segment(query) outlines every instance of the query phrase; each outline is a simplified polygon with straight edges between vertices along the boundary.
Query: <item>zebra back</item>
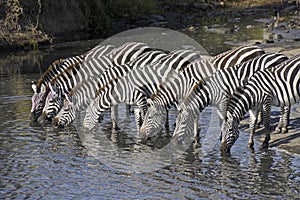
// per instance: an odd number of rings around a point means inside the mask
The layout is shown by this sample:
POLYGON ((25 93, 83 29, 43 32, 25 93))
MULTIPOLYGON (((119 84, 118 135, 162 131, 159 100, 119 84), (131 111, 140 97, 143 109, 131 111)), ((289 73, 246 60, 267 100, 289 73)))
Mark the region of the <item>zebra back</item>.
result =
POLYGON ((231 67, 238 63, 241 63, 254 58, 261 55, 265 53, 263 49, 261 47, 257 46, 242 46, 237 48, 236 48, 220 54, 210 59, 210 61, 216 64, 217 69, 221 69, 231 67))
MULTIPOLYGON (((117 65, 104 71, 98 79, 98 90, 100 90, 115 79, 125 76, 130 71, 139 67, 143 67, 147 65, 152 64, 163 58, 166 54, 165 52, 158 50, 151 50, 153 51, 148 51, 142 54, 137 58, 134 60, 123 65, 117 65)), ((95 96, 97 96, 98 92, 97 91, 95 96)))
POLYGON ((174 76, 172 76, 160 85, 160 89, 159 89, 152 95, 151 99, 155 101, 156 99, 165 106, 169 107, 175 102, 189 94, 193 88, 199 81, 201 82, 214 74, 217 70, 229 68, 233 65, 241 64, 242 63, 264 54, 264 51, 260 47, 254 46, 244 46, 225 52, 214 57, 210 60, 201 60, 194 62, 188 66, 182 71, 174 76))
POLYGON ((251 76, 259 71, 261 71, 278 66, 283 62, 288 59, 285 55, 277 53, 268 53, 253 59, 247 62, 236 65, 236 66, 220 70, 219 70, 210 77, 203 82, 199 82, 197 86, 193 88, 193 91, 185 98, 184 102, 189 109, 189 110, 202 111, 207 105, 212 104, 220 108, 224 108, 227 101, 229 97, 238 87, 242 87, 248 81, 251 76), (203 96, 207 96, 210 98, 203 98, 203 96), (205 100, 209 100, 209 102, 202 102, 205 100))

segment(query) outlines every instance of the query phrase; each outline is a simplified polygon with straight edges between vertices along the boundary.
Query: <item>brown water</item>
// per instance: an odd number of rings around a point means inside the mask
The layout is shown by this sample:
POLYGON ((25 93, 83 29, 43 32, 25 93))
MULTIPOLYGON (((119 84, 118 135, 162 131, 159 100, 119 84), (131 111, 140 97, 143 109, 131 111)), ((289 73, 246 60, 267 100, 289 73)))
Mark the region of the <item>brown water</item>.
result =
MULTIPOLYGON (((238 140, 232 149, 231 156, 220 155, 218 136, 219 132, 218 119, 213 108, 207 108, 201 117, 202 130, 201 135, 201 148, 189 148, 189 144, 176 149, 175 158, 164 157, 157 152, 169 144, 170 138, 164 135, 144 144, 137 140, 134 120, 133 116, 120 115, 120 131, 112 131, 108 113, 105 119, 97 129, 91 132, 82 131, 77 123, 70 127, 63 130, 54 128, 50 125, 30 124, 28 119, 31 106, 31 81, 39 78, 40 74, 54 59, 79 54, 96 45, 99 41, 86 41, 60 45, 56 48, 35 53, 29 52, 2 54, 1 59, 0 98, 1 118, 0 133, 0 199, 55 199, 167 199, 256 199, 300 199, 300 156, 284 152, 274 147, 266 151, 260 149, 258 140, 255 144, 255 153, 250 153, 246 146, 248 135, 242 131, 238 140)), ((222 42, 229 39, 242 37, 237 35, 215 35, 198 32, 190 35, 200 43, 208 47, 209 53, 215 54, 228 48, 222 42)), ((171 111, 170 122, 170 129, 175 128, 171 125, 175 122, 176 113, 171 111)), ((251 36, 247 34, 247 39, 259 39, 260 35, 251 36)), ((120 107, 120 113, 124 113, 124 107, 120 107)))

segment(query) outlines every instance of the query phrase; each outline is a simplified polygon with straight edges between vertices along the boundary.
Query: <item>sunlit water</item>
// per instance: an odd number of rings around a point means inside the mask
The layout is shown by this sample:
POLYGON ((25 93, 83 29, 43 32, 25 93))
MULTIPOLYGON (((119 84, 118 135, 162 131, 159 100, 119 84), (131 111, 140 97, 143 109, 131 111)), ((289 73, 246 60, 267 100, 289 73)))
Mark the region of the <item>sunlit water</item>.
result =
MULTIPOLYGON (((173 157, 162 157, 157 153, 171 142, 167 132, 147 142, 139 141, 135 127, 134 116, 125 114, 124 106, 120 108, 119 124, 120 130, 112 132, 109 114, 105 115, 104 121, 97 125, 96 129, 90 132, 81 131, 80 121, 65 129, 55 129, 49 124, 29 124, 29 114, 31 106, 31 81, 39 78, 40 72, 56 58, 78 54, 85 51, 86 47, 75 45, 79 48, 65 46, 35 57, 35 62, 31 61, 32 55, 28 52, 18 55, 13 55, 1 59, 10 63, 13 58, 18 66, 12 65, 6 76, 0 78, 0 107, 1 111, 0 138, 0 155, 1 159, 0 178, 0 198, 33 199, 157 199, 268 199, 291 199, 300 198, 300 156, 283 152, 274 147, 264 151, 259 148, 260 141, 255 141, 255 153, 251 153, 247 147, 248 134, 241 133, 240 137, 232 149, 231 155, 221 155, 219 149, 219 123, 214 108, 209 108, 201 115, 201 148, 194 148, 188 144, 174 150, 173 157)), ((172 111, 170 117, 170 131, 174 130, 176 112, 172 111)))

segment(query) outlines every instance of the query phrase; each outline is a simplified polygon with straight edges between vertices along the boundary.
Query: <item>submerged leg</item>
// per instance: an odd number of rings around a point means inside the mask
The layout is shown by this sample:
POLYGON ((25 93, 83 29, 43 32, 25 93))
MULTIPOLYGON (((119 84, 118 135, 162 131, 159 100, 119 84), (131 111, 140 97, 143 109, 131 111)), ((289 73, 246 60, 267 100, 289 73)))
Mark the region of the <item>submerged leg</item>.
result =
POLYGON ((115 105, 111 107, 111 113, 112 129, 113 129, 117 130, 118 128, 117 122, 118 120, 118 105, 115 105))
POLYGON ((170 131, 169 124, 169 112, 167 108, 166 109, 166 115, 165 128, 166 132, 169 132, 170 131))
POLYGON ((138 108, 136 108, 132 111, 134 111, 136 126, 138 131, 138 133, 141 127, 142 120, 141 117, 142 119, 141 114, 141 110, 138 108))
POLYGON ((199 118, 197 117, 198 118, 194 118, 194 124, 193 122, 194 126, 194 143, 195 141, 194 145, 195 147, 200 146, 200 132, 201 128, 199 124, 199 118))
MULTIPOLYGON (((218 109, 217 112, 219 119, 219 124, 221 128, 224 121, 224 117, 221 111, 218 109)), ((222 132, 220 132, 220 136, 219 139, 221 142, 222 138, 222 132)))
POLYGON ((250 133, 248 143, 248 147, 252 150, 253 150, 254 142, 254 137, 253 139, 254 135, 255 129, 257 122, 258 111, 256 110, 251 110, 249 111, 250 117, 250 133))
POLYGON ((264 122, 265 130, 264 128, 265 134, 265 138, 262 145, 264 149, 265 148, 268 148, 270 139, 271 139, 270 134, 270 120, 271 104, 271 100, 272 99, 268 98, 265 101, 264 105, 263 103, 263 114, 264 122))
POLYGON ((263 110, 260 110, 258 113, 257 118, 256 127, 260 127, 262 125, 263 121, 263 110))

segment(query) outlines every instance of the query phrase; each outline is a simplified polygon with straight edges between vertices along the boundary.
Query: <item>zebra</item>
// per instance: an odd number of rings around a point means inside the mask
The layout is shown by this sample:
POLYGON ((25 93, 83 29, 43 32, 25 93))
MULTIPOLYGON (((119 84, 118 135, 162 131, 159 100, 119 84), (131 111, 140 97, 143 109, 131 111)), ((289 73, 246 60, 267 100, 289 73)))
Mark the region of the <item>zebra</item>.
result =
MULTIPOLYGON (((158 50, 155 50, 144 53, 135 60, 131 62, 124 65, 116 66, 110 68, 103 72, 100 77, 98 76, 92 76, 88 79, 83 82, 78 86, 75 87, 67 96, 68 96, 65 100, 63 107, 60 111, 56 116, 54 120, 55 125, 59 127, 63 127, 68 125, 74 121, 76 116, 76 112, 79 108, 83 108, 87 107, 90 103, 91 99, 94 97, 94 93, 97 88, 101 88, 103 87, 112 80, 126 75, 130 71, 139 67, 156 62, 164 56, 168 54, 163 51, 158 50)), ((117 127, 116 123, 117 121, 114 116, 117 116, 113 114, 112 119, 113 123, 113 127, 117 127)))
MULTIPOLYGON (((135 42, 129 42, 112 51, 112 52, 97 59, 91 58, 81 63, 77 63, 76 65, 71 67, 58 76, 52 81, 52 85, 54 82, 56 89, 51 91, 48 95, 45 105, 43 109, 43 113, 46 119, 53 119, 62 107, 63 100, 64 96, 63 94, 67 94, 75 87, 90 76, 93 75, 99 75, 103 73, 107 69, 116 65, 122 65, 137 58, 140 55, 144 53, 153 50, 149 46, 143 43, 135 42), (59 90, 62 90, 62 92, 55 93, 59 90)), ((54 86, 51 87, 54 88, 54 86)))
POLYGON ((178 100, 184 98, 192 89, 196 85, 198 81, 210 76, 218 70, 225 68, 231 67, 235 64, 243 63, 248 60, 252 59, 265 53, 260 47, 256 46, 242 46, 226 52, 225 52, 214 57, 209 60, 200 60, 199 62, 195 62, 183 70, 175 77, 170 78, 166 82, 161 84, 160 88, 152 95, 148 101, 148 108, 142 127, 139 133, 145 137, 149 137, 154 134, 160 132, 163 126, 164 122, 168 122, 168 110, 173 104, 177 105, 178 100))
MULTIPOLYGON (((179 114, 176 120, 176 126, 175 130, 173 134, 174 138, 179 137, 185 133, 194 133, 195 142, 197 145, 199 140, 198 123, 198 119, 200 114, 207 106, 211 105, 217 107, 217 111, 220 119, 220 126, 224 118, 224 113, 225 108, 230 96, 234 91, 237 87, 242 87, 252 75, 258 71, 261 71, 278 65, 288 59, 285 55, 278 53, 267 53, 262 55, 247 62, 236 65, 233 67, 220 70, 215 73, 204 82, 200 82, 194 87, 192 92, 185 98, 183 103, 178 107, 179 114)), ((250 128, 253 129, 254 124, 250 124, 250 128)))
MULTIPOLYGON (((279 66, 260 71, 254 74, 249 80, 245 86, 237 89, 230 98, 230 99, 225 110, 226 116, 221 128, 222 135, 221 146, 221 150, 224 152, 230 152, 230 149, 238 138, 239 136, 238 125, 244 115, 245 115, 249 109, 253 117, 252 121, 256 121, 256 117, 258 109, 263 109, 265 138, 262 144, 263 148, 268 148, 270 137, 270 117, 271 105, 276 106, 284 106, 288 107, 300 101, 300 55, 297 55, 284 62, 279 66)), ((254 142, 252 136, 248 141, 253 147, 254 142)))
MULTIPOLYGON (((97 98, 95 98, 87 108, 86 111, 86 115, 83 122, 83 127, 85 128, 92 129, 98 120, 98 116, 103 112, 108 109, 112 106, 122 103, 132 104, 136 104, 140 110, 141 115, 141 119, 144 119, 144 115, 147 109, 147 105, 146 100, 158 88, 160 83, 164 81, 167 77, 173 73, 177 73, 189 64, 194 61, 200 59, 200 53, 196 51, 188 50, 174 50, 162 59, 161 59, 156 63, 151 65, 147 65, 133 70, 125 76, 121 78, 112 81, 103 88, 99 88, 97 98)), ((136 123, 139 127, 140 122, 136 123)))
POLYGON ((30 117, 32 121, 37 121, 37 120, 42 113, 43 107, 44 107, 46 98, 50 90, 49 89, 49 84, 56 76, 60 75, 63 71, 67 69, 71 66, 73 66, 77 63, 82 62, 85 58, 87 59, 91 57, 100 57, 105 54, 109 53, 109 52, 115 47, 111 45, 101 46, 103 45, 99 45, 84 54, 54 61, 42 75, 36 84, 33 83, 31 87, 34 93, 31 99, 32 103, 31 113, 30 117))

